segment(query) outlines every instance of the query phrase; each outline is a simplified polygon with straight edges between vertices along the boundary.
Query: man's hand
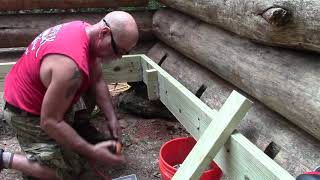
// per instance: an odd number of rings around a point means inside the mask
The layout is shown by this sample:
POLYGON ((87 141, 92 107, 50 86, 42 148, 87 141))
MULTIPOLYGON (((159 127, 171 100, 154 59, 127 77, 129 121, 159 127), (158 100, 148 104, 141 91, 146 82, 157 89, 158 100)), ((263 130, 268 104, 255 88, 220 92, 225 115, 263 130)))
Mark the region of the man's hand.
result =
POLYGON ((119 121, 115 118, 113 119, 108 121, 108 127, 111 135, 114 140, 120 141, 121 137, 121 129, 119 121))
POLYGON ((115 155, 108 149, 116 146, 116 141, 105 141, 100 143, 99 143, 94 146, 94 159, 92 159, 96 162, 100 162, 106 165, 111 165, 115 166, 120 165, 125 163, 125 160, 123 155, 115 155))

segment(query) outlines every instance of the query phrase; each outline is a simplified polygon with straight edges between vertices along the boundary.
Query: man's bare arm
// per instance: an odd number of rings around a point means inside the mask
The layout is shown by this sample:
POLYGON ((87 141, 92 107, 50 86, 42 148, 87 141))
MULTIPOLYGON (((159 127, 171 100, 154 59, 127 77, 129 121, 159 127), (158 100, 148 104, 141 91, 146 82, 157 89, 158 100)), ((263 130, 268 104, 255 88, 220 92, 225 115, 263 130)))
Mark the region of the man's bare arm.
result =
POLYGON ((53 138, 60 144, 69 149, 74 150, 80 154, 85 155, 92 154, 92 146, 83 139, 74 131, 72 127, 64 121, 64 115, 66 111, 69 107, 74 96, 80 85, 82 81, 82 76, 75 63, 71 60, 66 57, 57 55, 52 55, 54 56, 49 56, 43 60, 41 67, 41 78, 44 83, 47 86, 47 90, 42 104, 41 113, 41 127, 47 132, 49 136, 53 138))
POLYGON ((48 57, 43 61, 40 72, 42 80, 47 87, 47 91, 44 98, 41 110, 41 126, 45 132, 63 146, 88 158, 96 161, 101 160, 110 164, 115 164, 123 162, 122 157, 115 157, 105 148, 101 148, 101 146, 93 145, 87 142, 77 134, 77 133, 69 124, 64 121, 64 115, 69 107, 76 92, 79 88, 82 80, 80 71, 72 60, 66 57, 57 55, 53 55, 48 57))
POLYGON ((102 111, 106 117, 108 121, 112 136, 116 139, 121 138, 119 137, 121 134, 121 130, 112 104, 111 95, 110 95, 108 87, 104 80, 102 72, 101 64, 98 60, 95 65, 95 69, 96 75, 95 83, 93 89, 95 91, 94 93, 96 96, 96 102, 99 107, 102 111))

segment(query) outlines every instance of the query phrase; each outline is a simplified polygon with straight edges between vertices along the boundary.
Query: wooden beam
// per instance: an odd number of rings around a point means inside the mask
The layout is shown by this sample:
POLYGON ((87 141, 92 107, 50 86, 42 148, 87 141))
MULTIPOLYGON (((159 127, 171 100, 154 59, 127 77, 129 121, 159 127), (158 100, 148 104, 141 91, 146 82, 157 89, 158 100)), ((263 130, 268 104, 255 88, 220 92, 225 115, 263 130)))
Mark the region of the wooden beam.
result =
POLYGON ((144 62, 146 61, 141 60, 142 62, 141 61, 143 76, 143 81, 147 86, 147 91, 149 100, 158 100, 159 98, 159 88, 158 83, 159 85, 158 78, 158 74, 157 70, 153 68, 153 66, 148 63, 144 62))
POLYGON ((208 127, 197 142, 196 144, 181 166, 171 180, 183 180, 187 179, 194 180, 199 179, 202 173, 210 163, 228 139, 238 124, 240 122, 252 105, 252 102, 240 94, 235 91, 233 91, 224 104, 213 119, 208 127))
MULTIPOLYGON (((133 82, 142 81, 142 73, 140 59, 141 59, 139 55, 128 55, 123 57, 121 60, 114 61, 110 63, 101 65, 103 66, 103 72, 104 78, 108 83, 117 82, 133 82)), ((3 87, 4 81, 6 75, 14 64, 16 63, 14 62, 10 62, 6 63, 0 63, 0 91, 3 91, 3 87)))
MULTIPOLYGON (((231 135, 228 141, 220 150, 214 160, 219 166, 230 180, 236 180, 240 179, 253 180, 257 179, 280 180, 284 179, 289 180, 295 179, 284 169, 271 159, 258 148, 242 135, 240 133, 236 133, 231 135)), ((141 64, 147 63, 159 72, 159 83, 160 99, 175 116, 194 138, 199 139, 207 126, 208 126, 217 113, 214 109, 209 108, 196 98, 190 98, 195 96, 148 57, 144 55, 141 55, 141 64), (200 113, 197 115, 202 115, 206 118, 197 119, 195 112, 200 113), (201 110, 197 109, 191 109, 197 107, 201 107, 204 114, 201 114, 201 110), (180 108, 185 108, 183 112, 180 108), (181 105, 182 102, 186 104, 181 105), (192 113, 188 112, 189 109, 192 113), (208 115, 207 113, 211 111, 208 115)))
MULTIPOLYGON (((20 47, 24 47, 28 46, 35 37, 46 29, 51 27, 55 25, 77 20, 88 22, 90 24, 95 24, 106 15, 106 12, 88 12, 84 13, 63 13, 41 14, 20 14, 0 15, 0 48, 20 47)), ((152 11, 138 11, 129 13, 133 16, 137 23, 139 32, 139 41, 145 41, 154 40, 155 38, 152 32, 152 19, 154 12, 152 11)))
POLYGON ((150 70, 146 70, 145 75, 146 73, 146 79, 145 83, 147 86, 147 91, 149 100, 158 100, 159 98, 158 75, 158 74, 157 70, 153 69, 148 69, 150 70))
POLYGON ((292 180, 296 179, 292 176, 285 170, 271 159, 241 134, 236 131, 229 139, 222 149, 221 148, 214 160, 222 170, 228 178, 230 180, 236 180, 240 179, 251 180, 261 179, 268 180, 292 180))
POLYGON ((124 57, 120 60, 113 61, 107 64, 103 64, 103 73, 105 78, 107 82, 111 83, 122 82, 133 82, 142 81, 142 71, 141 67, 140 56, 132 55, 128 55, 126 56, 122 56, 124 57))
POLYGON ((215 116, 217 112, 206 105, 198 98, 188 90, 180 83, 176 80, 159 66, 145 55, 141 55, 142 59, 142 66, 152 66, 150 67, 158 71, 159 93, 161 101, 184 126, 192 136, 198 139, 208 126, 211 121, 215 116))
MULTIPOLYGON (((208 24, 212 24, 219 27, 224 30, 232 32, 247 39, 248 38, 253 40, 253 41, 275 46, 283 46, 301 49, 313 50, 320 53, 320 38, 318 35, 320 32, 319 28, 320 24, 320 12, 318 11, 320 7, 320 1, 314 0, 303 1, 299 0, 287 1, 289 0, 251 0, 247 1, 237 0, 213 0, 187 0, 161 0, 159 1, 176 10, 192 16, 196 18, 196 21, 202 20, 208 24)), ((202 34, 195 26, 195 28, 199 35, 197 39, 201 39, 202 34)), ((185 20, 184 24, 193 28, 194 26, 185 20)), ((229 43, 229 41, 222 37, 219 39, 229 43)), ((169 15, 171 22, 178 23, 174 20, 172 20, 172 16, 169 15)), ((184 36, 183 33, 178 31, 180 36, 184 36)), ((199 22, 196 27, 202 27, 199 22)), ((262 52, 256 49, 252 52, 262 52)), ((172 34, 175 34, 174 30, 170 30, 172 34)), ((210 41, 206 37, 204 41, 210 41)), ((220 54, 230 54, 224 51, 225 52, 220 54)), ((248 49, 251 49, 247 46, 244 46, 248 49)))
POLYGON ((304 130, 320 140, 320 121, 318 120, 320 116, 320 105, 319 101, 320 97, 319 89, 320 85, 320 54, 301 52, 260 45, 238 37, 231 34, 214 26, 209 25, 191 17, 173 10, 160 10, 153 16, 153 22, 154 32, 158 38, 165 42, 176 50, 213 72, 263 103, 271 109, 277 112, 304 130))
POLYGON ((16 10, 37 9, 58 8, 64 9, 75 8, 111 8, 128 6, 132 7, 133 6, 145 6, 148 4, 148 0, 136 0, 132 1, 126 0, 76 0, 0 0, 1 6, 0 5, 0 10, 16 10))

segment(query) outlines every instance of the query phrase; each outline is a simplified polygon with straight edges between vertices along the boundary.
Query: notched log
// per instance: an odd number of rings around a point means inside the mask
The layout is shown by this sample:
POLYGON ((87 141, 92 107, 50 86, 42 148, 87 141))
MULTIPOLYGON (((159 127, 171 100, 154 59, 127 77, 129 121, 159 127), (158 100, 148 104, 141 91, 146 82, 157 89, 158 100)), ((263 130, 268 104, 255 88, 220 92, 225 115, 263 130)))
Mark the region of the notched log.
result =
MULTIPOLYGON (((153 16, 154 23, 160 24, 161 29, 154 31, 155 35, 175 49, 222 77, 244 91, 253 96, 272 109, 285 117, 312 135, 320 140, 320 123, 319 119, 320 113, 319 92, 320 82, 320 56, 317 54, 293 51, 281 48, 275 48, 259 45, 233 35, 219 28, 203 23, 197 27, 187 26, 198 22, 192 18, 176 11, 164 10, 160 10, 153 16), (172 26, 182 36, 171 36, 172 26)), ((278 32, 280 38, 288 34, 278 32)))
MULTIPOLYGON (((274 46, 286 47, 320 52, 320 37, 318 36, 320 23, 320 1, 316 0, 308 0, 304 1, 300 0, 278 0, 274 1, 260 0, 216 0, 212 1, 206 0, 189 1, 183 0, 158 0, 167 6, 197 18, 207 23, 214 25, 243 37, 248 38, 256 42, 274 46), (309 39, 310 35, 313 37, 309 39)), ((186 27, 192 25, 187 21, 185 21, 186 27)), ((161 29, 162 24, 160 24, 158 29, 161 29)), ((179 33, 182 30, 178 29, 179 33)))
POLYGON ((286 25, 290 21, 292 17, 292 13, 289 11, 283 8, 279 7, 272 7, 264 11, 261 15, 268 23, 274 26, 278 27, 286 25))

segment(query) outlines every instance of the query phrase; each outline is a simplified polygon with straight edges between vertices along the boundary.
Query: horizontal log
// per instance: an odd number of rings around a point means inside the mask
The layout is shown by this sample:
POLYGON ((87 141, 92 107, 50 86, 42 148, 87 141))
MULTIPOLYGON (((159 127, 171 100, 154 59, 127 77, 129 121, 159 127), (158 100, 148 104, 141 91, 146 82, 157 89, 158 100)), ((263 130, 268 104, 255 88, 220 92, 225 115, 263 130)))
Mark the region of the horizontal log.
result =
POLYGON ((58 8, 64 9, 75 8, 111 8, 118 7, 131 6, 129 7, 136 6, 145 6, 148 4, 148 0, 137 0, 133 1, 127 0, 77 0, 0 0, 1 6, 0 5, 0 10, 6 10, 4 11, 11 10, 18 10, 37 9, 58 8))
MULTIPOLYGON (((319 141, 305 132, 277 113, 271 110, 252 97, 242 92, 246 96, 253 102, 253 106, 248 112, 237 128, 244 135, 252 142, 256 145, 263 151, 268 150, 267 154, 274 157, 276 162, 295 176, 305 171, 311 170, 320 163, 320 145, 319 141), (276 150, 272 150, 272 148, 276 149, 276 147, 279 147, 279 151, 277 154, 276 150)), ((157 63, 161 62, 161 67, 174 77, 192 92, 200 97, 200 99, 213 109, 220 109, 223 104, 232 91, 232 90, 237 88, 210 71, 194 62, 171 48, 161 43, 158 43, 146 54, 157 63)))
MULTIPOLYGON (((17 61, 24 52, 26 48, 24 47, 20 47, 18 48, 0 48, 0 63, 8 62, 12 62, 17 61)), ((145 54, 150 50, 152 46, 158 42, 156 41, 143 41, 141 42, 140 42, 131 50, 129 54, 145 54)))
MULTIPOLYGON (((97 22, 106 15, 103 13, 59 13, 57 14, 35 14, 13 15, 4 15, 0 16, 0 48, 19 47, 25 47, 39 34, 46 29, 52 26, 70 21, 77 20, 82 20, 87 22, 93 24, 97 22)), ((144 41, 153 40, 154 38, 152 31, 152 21, 153 11, 148 11, 144 12, 131 12, 136 21, 138 25, 140 36, 139 40, 144 41)))
POLYGON ((320 55, 309 53, 298 52, 280 48, 275 48, 256 44, 208 24, 204 23, 178 12, 170 10, 160 10, 154 15, 153 22, 153 29, 157 37, 176 49, 183 54, 200 64, 209 69, 257 99, 275 111, 279 113, 315 137, 320 139, 320 70, 320 55))
POLYGON ((227 0, 213 0, 215 1, 201 0, 194 1, 188 0, 159 0, 163 3, 170 7, 175 8, 183 12, 198 18, 210 24, 214 24, 239 35, 256 41, 271 45, 282 46, 300 49, 305 49, 320 52, 320 1, 316 0, 276 0, 278 1, 270 0, 227 0))

